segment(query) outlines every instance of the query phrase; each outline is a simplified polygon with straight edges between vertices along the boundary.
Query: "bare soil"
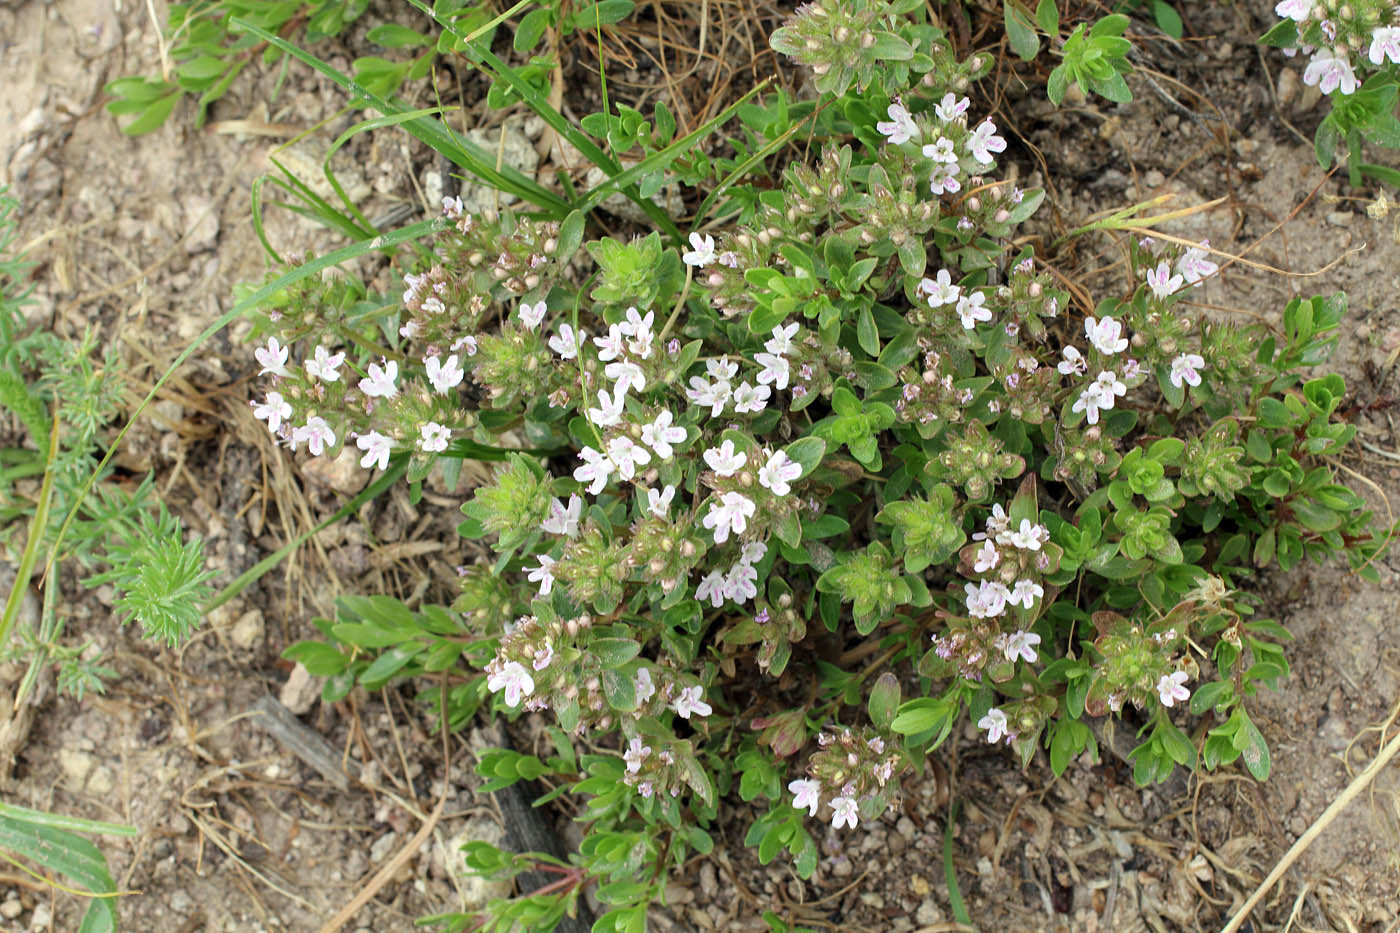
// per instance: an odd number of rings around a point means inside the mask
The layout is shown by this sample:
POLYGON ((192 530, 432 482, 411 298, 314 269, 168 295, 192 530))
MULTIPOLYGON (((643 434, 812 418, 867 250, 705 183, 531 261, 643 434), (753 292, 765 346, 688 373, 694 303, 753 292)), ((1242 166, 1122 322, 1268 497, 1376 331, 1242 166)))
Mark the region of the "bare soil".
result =
MULTIPOLYGON (((475 792, 472 751, 490 740, 473 729, 453 738, 449 768, 411 685, 325 707, 278 656, 289 643, 312 635, 310 620, 350 587, 444 600, 463 551, 451 527, 463 491, 437 488, 415 506, 400 492, 321 534, 300 555, 218 612, 180 651, 163 650, 114 623, 110 593, 66 581, 70 636, 99 644, 120 676, 105 695, 78 702, 46 693, 3 795, 8 802, 136 825, 139 838, 101 841, 122 890, 123 926, 139 932, 317 930, 407 843, 447 782, 445 813, 431 837, 346 929, 409 931, 415 918, 480 902, 488 889, 460 875, 455 848, 468 838, 499 838, 493 802, 475 792), (272 739, 250 712, 264 695, 281 696, 361 777, 342 789, 272 739)), ((1263 608, 1293 632, 1291 679, 1250 706, 1273 749, 1274 777, 1260 785, 1237 769, 1193 779, 1182 796, 1136 788, 1121 761, 1078 762, 1058 781, 1039 759, 1026 771, 968 731, 908 784, 903 810, 855 832, 827 837, 819 875, 805 884, 780 864, 762 868, 741 842, 752 814, 735 800, 724 811, 724 844, 677 879, 654 924, 660 930, 761 930, 763 909, 822 930, 952 930, 942 851, 951 801, 962 802, 951 833, 958 887, 982 930, 1215 930, 1380 745, 1400 696, 1396 558, 1384 558, 1373 586, 1331 563, 1259 579, 1263 608)), ((250 224, 248 191, 275 149, 330 117, 329 124, 277 156, 311 181, 327 143, 351 122, 338 90, 297 68, 240 82, 199 131, 186 104, 158 133, 128 139, 101 108, 105 80, 159 68, 154 29, 144 5, 96 0, 0 3, 0 177, 23 202, 22 238, 37 261, 35 323, 70 335, 92 325, 120 346, 141 393, 206 325, 230 308, 235 284, 261 279, 268 265, 250 224)), ((1142 39, 1132 105, 1081 99, 1056 112, 1003 72, 999 120, 1018 137, 1013 162, 1025 178, 1053 181, 1053 198, 1036 231, 1049 239, 1100 211, 1172 193, 1171 209, 1228 199, 1164 229, 1289 274, 1235 262, 1197 297, 1212 313, 1257 315, 1274 324, 1291 295, 1347 291, 1351 308, 1333 364, 1347 377, 1363 446, 1338 465, 1385 519, 1400 500, 1400 449, 1394 427, 1400 330, 1400 218, 1316 167, 1308 140, 1321 112, 1300 86, 1298 64, 1252 46, 1271 20, 1271 2, 1185 6, 1189 42, 1142 39)), ((118 460, 127 478, 154 470, 165 500, 204 541, 223 583, 332 511, 365 481, 353 463, 311 464, 273 449, 247 409, 253 363, 237 324, 198 354, 138 426, 118 460)), ((1400 930, 1400 784, 1393 768, 1322 836, 1254 915, 1252 930, 1400 930)), ((416 213, 443 173, 424 153, 388 133, 356 138, 337 164, 341 179, 376 217, 401 204, 416 213)), ((15 873, 0 874, 0 929, 75 930, 81 904, 15 873)), ((1109 294, 1125 285, 1113 240, 1086 237, 1056 261, 1075 264, 1087 286, 1109 294)), ((268 235, 276 249, 321 251, 338 241, 285 211, 269 212, 268 235)), ((691 84, 756 75, 763 43, 722 47, 743 68, 689 74, 691 84)), ((316 51, 342 66, 366 50, 361 26, 316 51)), ((460 95, 478 114, 481 89, 465 81, 460 95)), ((685 110, 697 123, 709 109, 701 102, 685 110)))

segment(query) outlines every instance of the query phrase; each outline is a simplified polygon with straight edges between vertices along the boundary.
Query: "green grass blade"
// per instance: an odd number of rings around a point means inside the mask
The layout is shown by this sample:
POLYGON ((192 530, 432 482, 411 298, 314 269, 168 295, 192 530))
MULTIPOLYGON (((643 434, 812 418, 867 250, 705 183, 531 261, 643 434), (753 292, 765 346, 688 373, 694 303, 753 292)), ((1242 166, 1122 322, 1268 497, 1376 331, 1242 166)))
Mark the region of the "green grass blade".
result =
MULTIPOLYGON (((343 203, 365 227, 374 230, 373 226, 354 203, 348 197, 332 171, 331 162, 335 154, 352 139, 360 133, 393 126, 399 126, 417 119, 434 115, 439 112, 439 108, 423 108, 418 110, 378 117, 362 121, 349 128, 333 141, 323 160, 323 173, 343 203)), ((439 205, 433 205, 429 211, 435 211, 439 205)))
MULTIPOLYGON (((493 78, 505 81, 534 112, 610 178, 624 174, 621 165, 549 103, 548 99, 522 79, 486 46, 459 31, 454 24, 438 19, 439 25, 462 43, 468 59, 493 78)), ((621 188, 624 195, 638 205, 657 226, 677 243, 683 242, 683 235, 671 217, 655 203, 642 197, 633 184, 621 188)), ((432 8, 422 0, 408 0, 412 5, 427 15, 433 16, 432 8)))
MULTIPOLYGON (((53 467, 57 459, 59 443, 59 419, 55 410, 50 434, 45 472, 26 543, 0 622, 0 647, 5 645, 19 612, 37 561, 39 551, 47 529, 53 494, 55 472, 53 467)), ((87 489, 78 499, 79 503, 86 495, 87 489)), ((95 481, 99 468, 91 479, 95 481)))
POLYGON ((81 818, 50 813, 0 802, 0 815, 21 822, 68 831, 132 837, 140 836, 138 828, 128 825, 97 821, 81 818))
POLYGON ((83 888, 80 893, 95 897, 79 929, 90 933, 112 933, 117 929, 116 887, 101 851, 89 841, 68 831, 0 815, 0 850, 22 857, 71 879, 83 888))
POLYGON ((587 192, 580 207, 589 211, 614 191, 633 185, 636 181, 652 172, 663 168, 678 156, 694 147, 701 140, 730 119, 738 109, 752 97, 761 92, 771 79, 766 79, 710 120, 686 135, 647 157, 632 167, 602 182, 587 192))
POLYGON ((953 857, 953 832, 960 803, 955 799, 950 810, 944 833, 943 858, 946 884, 948 888, 950 907, 956 921, 961 924, 971 927, 971 920, 957 882, 956 868, 953 857))
MULTIPOLYGON (((508 167, 497 170, 493 159, 480 147, 463 138, 440 120, 421 116, 402 124, 405 130, 435 151, 445 156, 455 164, 466 169, 492 187, 517 196, 535 205, 551 217, 562 219, 572 207, 567 202, 518 170, 508 167)), ((330 78, 334 82, 383 114, 392 116, 410 112, 405 105, 373 94, 351 78, 312 55, 285 40, 235 16, 231 22, 330 78)))

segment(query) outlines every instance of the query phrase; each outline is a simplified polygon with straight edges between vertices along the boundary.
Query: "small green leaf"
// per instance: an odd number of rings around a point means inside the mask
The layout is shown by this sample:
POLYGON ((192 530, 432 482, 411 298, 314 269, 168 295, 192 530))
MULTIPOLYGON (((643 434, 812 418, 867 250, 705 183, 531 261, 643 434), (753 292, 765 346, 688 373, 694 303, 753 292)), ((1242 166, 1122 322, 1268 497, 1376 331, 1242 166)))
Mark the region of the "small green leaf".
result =
POLYGON ((898 680, 892 672, 885 671, 877 680, 871 691, 868 704, 868 709, 872 722, 878 730, 888 730, 895 717, 900 702, 901 692, 898 680))
POLYGON ((1033 60, 1039 51, 1040 43, 1032 22, 1026 12, 1020 5, 1018 0, 1003 0, 1004 18, 1007 40, 1013 52, 1024 61, 1033 60))

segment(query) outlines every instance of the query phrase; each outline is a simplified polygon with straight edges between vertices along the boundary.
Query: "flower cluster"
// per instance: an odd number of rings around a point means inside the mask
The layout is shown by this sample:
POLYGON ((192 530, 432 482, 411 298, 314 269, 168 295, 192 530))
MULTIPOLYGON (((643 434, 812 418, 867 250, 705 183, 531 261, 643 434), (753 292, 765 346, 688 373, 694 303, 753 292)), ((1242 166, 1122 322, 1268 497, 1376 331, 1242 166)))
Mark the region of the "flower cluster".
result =
POLYGON ((788 789, 794 796, 793 807, 807 810, 809 816, 816 816, 825 803, 828 808, 833 828, 855 828, 862 813, 868 819, 876 817, 893 804, 897 785, 895 778, 907 768, 907 759, 894 748, 887 748, 886 740, 874 729, 854 730, 842 727, 832 733, 823 731, 817 735, 818 751, 813 754, 807 766, 808 777, 789 782, 788 789))
POLYGON ((1348 96, 1354 94, 1363 83, 1357 72, 1400 64, 1400 9, 1390 0, 1279 0, 1274 11, 1291 27, 1293 43, 1289 41, 1290 51, 1299 50, 1311 57, 1303 73, 1304 84, 1318 87, 1322 94, 1348 96))

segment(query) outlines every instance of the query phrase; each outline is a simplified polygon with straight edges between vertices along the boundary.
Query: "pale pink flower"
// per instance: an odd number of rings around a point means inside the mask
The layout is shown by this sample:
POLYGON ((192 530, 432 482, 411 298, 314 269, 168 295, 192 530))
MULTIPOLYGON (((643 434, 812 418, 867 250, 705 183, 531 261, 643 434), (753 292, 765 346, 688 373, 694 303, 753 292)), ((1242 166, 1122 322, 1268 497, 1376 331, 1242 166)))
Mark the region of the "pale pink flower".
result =
POLYGON ((682 443, 686 440, 687 432, 684 427, 673 425, 673 415, 671 411, 663 409, 651 423, 642 427, 641 436, 642 441, 653 449, 662 460, 670 460, 674 451, 673 445, 682 443))
POLYGON ((1008 733, 1008 721, 1004 712, 998 708, 992 707, 978 722, 978 728, 987 731, 987 739, 988 743, 994 744, 1002 740, 1008 733))
POLYGON ((552 498, 550 506, 551 514, 541 525, 541 529, 547 533, 564 535, 568 537, 574 537, 578 533, 583 503, 583 499, 576 494, 571 494, 566 507, 558 498, 552 498))
POLYGON ((997 126, 988 118, 976 127, 967 140, 967 149, 977 162, 983 165, 990 165, 994 160, 992 153, 999 153, 1006 150, 1006 142, 1002 137, 995 135, 997 126))
POLYGON ((1400 63, 1400 26, 1387 26, 1374 28, 1368 56, 1370 61, 1376 65, 1380 65, 1387 59, 1394 63, 1400 63))
POLYGON ((1147 282, 1156 298, 1161 299, 1168 297, 1183 287, 1184 275, 1171 275, 1171 267, 1167 260, 1161 260, 1154 269, 1149 269, 1146 274, 1147 282))
POLYGON ((737 535, 742 534, 747 528, 747 521, 754 515, 756 508, 753 502, 742 494, 735 492, 724 492, 717 501, 712 502, 709 510, 702 520, 704 528, 713 529, 715 544, 722 544, 727 541, 731 533, 737 535))
POLYGON ((785 496, 791 491, 790 483, 797 480, 802 474, 802 465, 789 458, 785 451, 779 450, 770 456, 766 463, 758 472, 759 483, 777 496, 785 496))
POLYGON ((424 361, 425 371, 428 380, 436 392, 440 394, 446 394, 452 389, 461 384, 465 374, 459 363, 457 355, 452 353, 444 362, 439 356, 430 356, 424 361))
POLYGON ((834 829, 840 829, 845 825, 854 830, 858 822, 858 809, 856 800, 846 796, 838 796, 831 801, 832 815, 832 825, 834 829))
POLYGON ((886 137, 891 144, 898 145, 904 144, 920 133, 910 113, 899 101, 890 104, 887 110, 889 121, 877 122, 876 128, 879 133, 886 137))
POLYGON ((1205 361, 1199 354, 1191 353, 1182 353, 1172 360, 1169 378, 1175 388, 1182 388, 1184 383, 1193 386, 1201 385, 1201 378, 1200 371, 1204 366, 1205 361))
POLYGON ((681 718, 689 720, 693 713, 703 717, 710 715, 713 711, 711 706, 703 700, 703 688, 698 685, 682 689, 678 697, 672 702, 671 707, 681 718))
POLYGON ((682 254, 683 262, 687 265, 702 268, 716 259, 715 242, 713 236, 692 232, 689 236, 691 250, 682 254))
POLYGON ((732 440, 727 439, 717 448, 711 448, 703 452, 704 461, 720 476, 725 477, 731 476, 743 467, 747 462, 747 454, 737 451, 732 440))
POLYGON ((254 356, 262 368, 258 375, 269 374, 284 378, 290 375, 286 367, 289 355, 289 348, 282 346, 275 337, 269 337, 266 347, 259 347, 254 350, 254 356))
POLYGON ((339 381, 340 375, 338 370, 345 358, 345 352, 339 352, 332 354, 323 346, 317 346, 311 359, 304 360, 303 368, 309 377, 328 383, 333 383, 339 381))
POLYGON ((488 688, 494 693, 504 690, 504 696, 507 706, 514 708, 520 704, 522 697, 530 695, 534 689, 534 681, 529 672, 523 665, 515 661, 510 661, 488 679, 488 688))
POLYGON ((820 806, 820 793, 822 785, 819 781, 811 779, 799 779, 788 783, 788 790, 794 794, 793 806, 797 809, 808 809, 808 816, 815 816, 820 806))
POLYGON ((293 433, 293 442, 298 443, 306 443, 310 452, 316 456, 321 456, 326 447, 333 447, 336 442, 336 436, 329 424, 325 419, 319 416, 312 416, 305 426, 296 428, 293 433))
POLYGON ((1159 680, 1156 688, 1162 705, 1169 708, 1177 702, 1187 701, 1190 697, 1190 691, 1185 685, 1190 678, 1188 673, 1184 671, 1177 671, 1167 675, 1163 675, 1159 680))
POLYGON ((269 429, 272 433, 276 434, 283 421, 290 418, 293 413, 293 408, 278 391, 270 391, 267 395, 265 401, 259 405, 255 403, 254 414, 257 419, 267 421, 269 429))
POLYGON ((1304 85, 1316 85, 1322 93, 1329 94, 1339 89, 1343 95, 1349 95, 1355 92, 1360 85, 1345 50, 1330 51, 1320 49, 1314 56, 1306 68, 1303 77, 1304 85))
POLYGON ((552 567, 556 563, 555 559, 545 555, 538 555, 538 567, 528 568, 527 579, 531 582, 539 584, 539 595, 542 597, 550 595, 554 582, 552 567))
POLYGON ((624 753, 623 758, 626 765, 626 771, 630 773, 639 773, 642 764, 651 753, 651 748, 644 745, 641 737, 633 737, 629 743, 628 750, 624 753))
POLYGON ((521 321, 529 330, 536 330, 542 322, 548 310, 546 302, 542 300, 534 304, 522 303, 519 307, 519 317, 521 321))
POLYGON ((357 386, 364 395, 374 398, 393 398, 397 393, 396 381, 398 373, 398 365, 396 361, 385 361, 382 368, 379 364, 369 364, 367 377, 361 379, 357 386))
POLYGON ((425 452, 438 453, 446 450, 451 437, 451 430, 445 426, 435 422, 429 422, 420 427, 419 447, 425 452))
POLYGON ((362 434, 356 437, 356 447, 360 450, 365 452, 360 461, 360 466, 367 469, 373 466, 380 470, 386 470, 393 445, 391 439, 377 431, 371 431, 367 434, 362 434))

